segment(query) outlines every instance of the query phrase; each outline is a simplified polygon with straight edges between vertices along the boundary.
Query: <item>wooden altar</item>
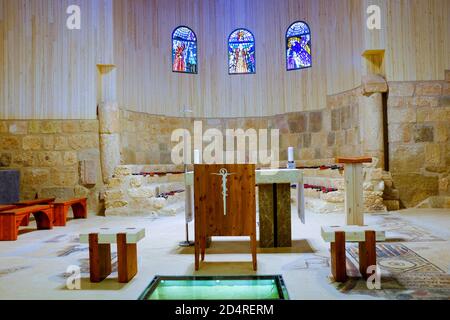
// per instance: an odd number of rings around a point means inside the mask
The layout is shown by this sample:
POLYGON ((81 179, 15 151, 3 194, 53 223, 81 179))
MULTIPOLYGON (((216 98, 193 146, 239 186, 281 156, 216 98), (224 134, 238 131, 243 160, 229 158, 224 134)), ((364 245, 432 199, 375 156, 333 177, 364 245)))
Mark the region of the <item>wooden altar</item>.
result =
POLYGON ((255 165, 251 164, 215 164, 211 165, 194 165, 194 192, 195 214, 195 270, 199 270, 199 257, 204 260, 207 243, 207 238, 214 236, 249 236, 251 241, 251 248, 253 265, 253 269, 257 270, 256 243, 256 212, 255 189, 255 165))
MULTIPOLYGON (((255 171, 255 181, 258 186, 259 210, 259 234, 260 238, 259 247, 287 247, 291 246, 291 207, 290 203, 291 195, 291 185, 296 185, 295 189, 297 201, 297 213, 302 223, 305 223, 305 207, 304 196, 303 175, 301 170, 297 169, 259 169, 255 171)), ((193 184, 194 186, 194 176, 193 172, 187 172, 185 176, 186 192, 186 211, 193 212, 195 211, 193 207, 194 200, 193 184)))

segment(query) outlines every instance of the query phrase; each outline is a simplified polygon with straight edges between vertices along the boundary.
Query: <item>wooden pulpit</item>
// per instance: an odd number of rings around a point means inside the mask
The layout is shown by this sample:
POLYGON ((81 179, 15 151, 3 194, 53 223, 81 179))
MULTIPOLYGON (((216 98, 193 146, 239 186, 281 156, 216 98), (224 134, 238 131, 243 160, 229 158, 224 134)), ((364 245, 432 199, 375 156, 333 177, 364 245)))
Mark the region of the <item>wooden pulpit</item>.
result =
POLYGON ((256 245, 256 214, 255 191, 255 164, 222 164, 204 165, 194 165, 195 232, 195 270, 199 270, 199 257, 203 262, 205 255, 207 239, 213 236, 249 236, 251 241, 251 247, 253 266, 255 272, 257 268, 256 245))
POLYGON ((363 163, 372 163, 372 157, 340 157, 336 159, 336 163, 344 164, 345 168, 344 170, 345 178, 345 201, 346 223, 348 225, 355 225, 364 226, 364 209, 363 186, 363 163))

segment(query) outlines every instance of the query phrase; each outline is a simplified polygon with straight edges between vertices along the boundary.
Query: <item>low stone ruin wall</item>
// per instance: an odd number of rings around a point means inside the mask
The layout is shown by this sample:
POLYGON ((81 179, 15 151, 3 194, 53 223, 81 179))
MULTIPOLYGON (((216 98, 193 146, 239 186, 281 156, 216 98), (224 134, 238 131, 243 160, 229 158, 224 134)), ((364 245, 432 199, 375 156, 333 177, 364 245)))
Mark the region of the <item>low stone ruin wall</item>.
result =
POLYGON ((184 182, 184 174, 180 173, 184 167, 170 165, 123 165, 116 167, 113 177, 106 186, 105 197, 105 216, 114 216, 119 215, 123 216, 136 215, 152 216, 153 215, 173 215, 184 210, 185 187, 184 182))
MULTIPOLYGON (((167 165, 122 165, 115 168, 114 176, 106 186, 105 198, 106 216, 119 215, 123 216, 136 215, 174 215, 184 210, 185 190, 183 166, 167 165)), ((336 191, 324 192, 311 189, 305 189, 306 206, 309 210, 320 213, 344 211, 345 194, 344 173, 342 169, 322 169, 304 168, 304 184, 336 189, 336 191)), ((392 179, 389 173, 376 168, 376 163, 364 165, 364 203, 366 212, 382 212, 388 210, 398 210, 399 200, 385 200, 385 193, 390 191, 389 186, 392 186, 392 179), (396 201, 396 207, 388 202, 396 201)))
MULTIPOLYGON (((335 189, 337 191, 325 192, 309 188, 305 188, 305 194, 306 208, 312 211, 321 213, 332 212, 339 212, 344 210, 345 196, 345 187, 344 174, 343 170, 335 169, 318 169, 303 169, 304 175, 304 183, 309 185, 322 187, 330 189, 335 189)), ((399 203, 398 199, 386 200, 385 192, 390 192, 392 185, 392 179, 389 173, 384 171, 380 168, 376 168, 376 158, 375 163, 364 165, 363 169, 364 175, 363 192, 365 212, 376 212, 390 210, 399 210, 399 203)))

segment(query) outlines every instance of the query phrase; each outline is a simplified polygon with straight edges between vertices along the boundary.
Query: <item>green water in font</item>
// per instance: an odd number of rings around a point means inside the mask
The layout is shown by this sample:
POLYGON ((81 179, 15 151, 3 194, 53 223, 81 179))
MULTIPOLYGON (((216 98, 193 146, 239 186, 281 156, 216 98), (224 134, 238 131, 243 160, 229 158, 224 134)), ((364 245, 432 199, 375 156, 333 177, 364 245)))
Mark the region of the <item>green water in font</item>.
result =
POLYGON ((190 279, 188 280, 175 279, 171 280, 161 280, 153 291, 148 295, 144 296, 144 300, 240 300, 244 299, 257 300, 274 300, 283 299, 283 292, 279 292, 276 280, 272 279, 257 279, 251 280, 245 279, 210 279, 206 280, 190 279))

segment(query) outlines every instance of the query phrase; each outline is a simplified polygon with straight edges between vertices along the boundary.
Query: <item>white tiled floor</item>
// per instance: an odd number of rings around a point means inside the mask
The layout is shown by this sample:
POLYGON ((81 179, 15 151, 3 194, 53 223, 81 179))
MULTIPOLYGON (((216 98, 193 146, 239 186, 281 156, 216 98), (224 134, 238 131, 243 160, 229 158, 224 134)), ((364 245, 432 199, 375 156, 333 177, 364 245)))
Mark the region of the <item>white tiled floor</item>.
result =
MULTIPOLYGON (((207 250, 206 259, 199 272, 194 272, 193 248, 180 248, 177 243, 184 239, 184 213, 171 217, 148 218, 140 217, 91 217, 86 220, 70 220, 67 227, 44 231, 34 231, 21 234, 17 242, 0 242, 0 299, 136 299, 150 282, 155 275, 181 275, 204 274, 213 275, 256 274, 252 271, 249 243, 243 238, 225 238, 213 239, 213 246, 207 250), (70 265, 84 265, 86 271, 88 256, 87 245, 79 243, 77 237, 80 232, 99 226, 133 226, 146 227, 147 237, 138 244, 139 271, 136 277, 128 284, 120 284, 116 281, 117 273, 113 273, 109 278, 98 284, 89 283, 89 273, 82 272, 81 290, 68 290, 65 285, 66 281, 64 274, 70 265), (61 256, 62 251, 67 253, 71 246, 74 252, 61 256)), ((346 294, 339 291, 329 278, 330 269, 327 265, 329 256, 328 245, 320 238, 320 225, 344 224, 344 215, 336 213, 330 214, 320 214, 307 212, 307 224, 303 225, 294 214, 292 218, 293 248, 259 249, 258 256, 258 274, 281 274, 285 280, 291 299, 365 299, 384 298, 366 294, 346 294)), ((448 270, 450 263, 450 210, 424 209, 412 209, 384 215, 366 215, 366 224, 378 224, 385 217, 398 217, 408 225, 417 226, 431 235, 440 238, 434 241, 404 242, 407 246, 443 270, 448 270)), ((191 239, 193 234, 193 224, 190 225, 191 239)), ((35 227, 33 222, 29 228, 35 227)))

